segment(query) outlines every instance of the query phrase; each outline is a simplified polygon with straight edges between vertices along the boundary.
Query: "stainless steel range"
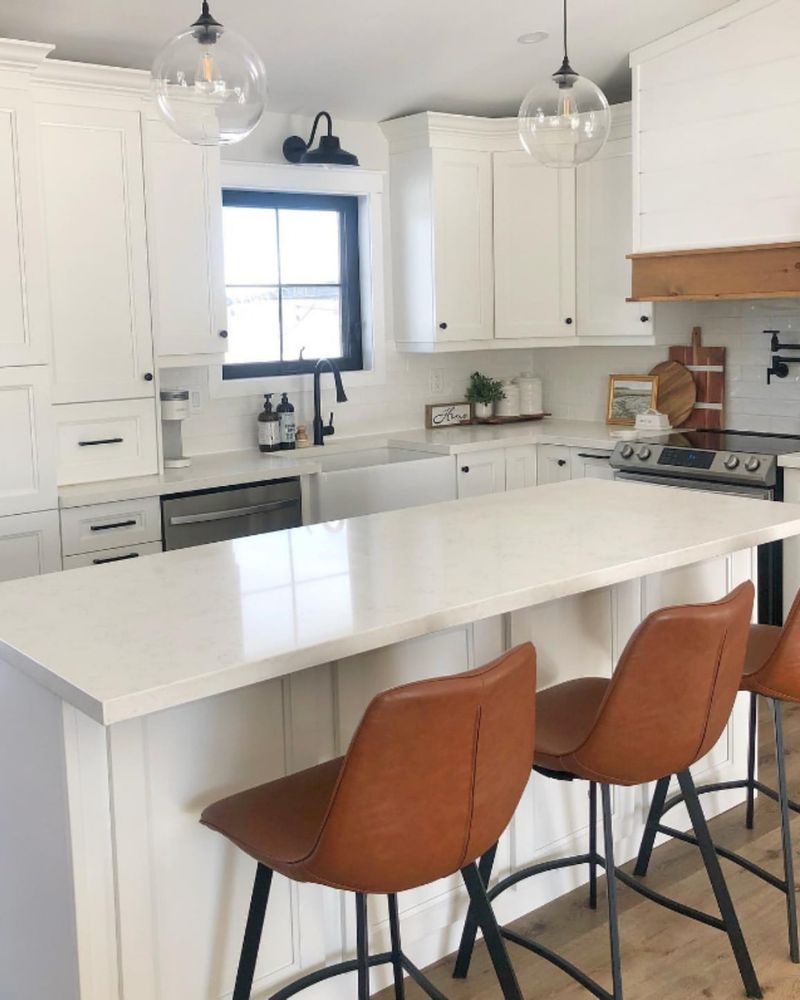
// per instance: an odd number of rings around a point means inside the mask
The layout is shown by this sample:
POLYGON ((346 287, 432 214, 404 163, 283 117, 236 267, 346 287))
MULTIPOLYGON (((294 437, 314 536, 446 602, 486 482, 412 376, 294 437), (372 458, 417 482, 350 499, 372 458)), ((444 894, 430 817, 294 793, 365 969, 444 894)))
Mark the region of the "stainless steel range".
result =
MULTIPOLYGON (((800 436, 767 434, 758 432, 693 430, 617 443, 610 460, 617 479, 728 494, 773 501, 783 501, 783 475, 778 463, 779 455, 800 452, 800 436)), ((759 548, 759 621, 768 624, 782 624, 782 577, 783 573, 782 542, 759 548)))

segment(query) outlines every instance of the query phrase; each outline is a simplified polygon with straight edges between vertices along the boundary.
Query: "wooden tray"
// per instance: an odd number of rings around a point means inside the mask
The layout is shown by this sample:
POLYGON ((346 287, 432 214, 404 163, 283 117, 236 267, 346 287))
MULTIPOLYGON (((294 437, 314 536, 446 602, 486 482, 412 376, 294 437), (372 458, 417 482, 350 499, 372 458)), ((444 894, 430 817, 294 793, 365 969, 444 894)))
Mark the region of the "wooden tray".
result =
POLYGON ((474 418, 469 422, 472 424, 500 425, 539 421, 552 415, 549 413, 539 413, 541 414, 501 417, 495 416, 487 418, 474 418))

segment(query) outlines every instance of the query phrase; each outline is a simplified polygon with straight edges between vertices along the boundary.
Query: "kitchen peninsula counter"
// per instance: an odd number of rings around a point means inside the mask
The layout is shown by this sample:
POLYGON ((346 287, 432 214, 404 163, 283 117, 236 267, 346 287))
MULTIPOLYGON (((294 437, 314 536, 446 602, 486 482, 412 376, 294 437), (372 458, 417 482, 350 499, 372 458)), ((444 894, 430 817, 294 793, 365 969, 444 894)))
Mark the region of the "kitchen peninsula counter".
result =
MULTIPOLYGON (((0 787, 4 805, 0 834, 0 997, 58 996, 59 1000, 219 1000, 230 995, 252 879, 252 861, 197 824, 204 806, 222 796, 343 753, 371 696, 398 683, 478 666, 520 641, 537 645, 539 687, 588 673, 609 677, 629 635, 647 613, 665 604, 716 599, 756 572, 755 546, 800 534, 800 506, 598 480, 578 481, 313 526, 142 558, 132 563, 9 582, 0 586, 0 787)), ((333 891, 307 885, 292 891, 279 879, 257 973, 257 990, 266 993, 351 948, 352 931, 333 891)), ((553 855, 584 850, 587 828, 585 787, 543 782, 534 776, 499 851, 499 874, 553 855)), ((401 896, 405 939, 422 965, 454 949, 463 913, 461 891, 453 881, 401 896)), ((744 772, 747 711, 739 705, 720 744, 697 768, 701 780, 727 780, 744 772)), ((498 916, 506 922, 580 883, 582 871, 541 878, 498 900, 498 916)), ((615 799, 620 864, 635 853, 645 816, 648 789, 618 789, 615 799)), ((377 906, 370 917, 373 949, 382 950, 389 931, 385 913, 377 906)), ((733 790, 704 802, 710 813, 732 806, 741 794, 733 790)), ((345 979, 330 990, 331 1000, 351 995, 345 979)))

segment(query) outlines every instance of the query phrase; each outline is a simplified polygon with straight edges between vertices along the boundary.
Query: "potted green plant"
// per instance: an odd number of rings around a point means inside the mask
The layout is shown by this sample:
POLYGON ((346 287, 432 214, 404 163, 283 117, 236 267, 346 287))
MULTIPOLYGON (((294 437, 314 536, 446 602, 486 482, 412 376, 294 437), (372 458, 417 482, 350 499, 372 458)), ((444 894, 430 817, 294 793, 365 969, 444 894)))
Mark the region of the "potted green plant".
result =
POLYGON ((474 406, 474 414, 476 419, 485 419, 492 416, 495 403, 505 398, 501 380, 494 379, 479 372, 471 374, 465 397, 474 406))

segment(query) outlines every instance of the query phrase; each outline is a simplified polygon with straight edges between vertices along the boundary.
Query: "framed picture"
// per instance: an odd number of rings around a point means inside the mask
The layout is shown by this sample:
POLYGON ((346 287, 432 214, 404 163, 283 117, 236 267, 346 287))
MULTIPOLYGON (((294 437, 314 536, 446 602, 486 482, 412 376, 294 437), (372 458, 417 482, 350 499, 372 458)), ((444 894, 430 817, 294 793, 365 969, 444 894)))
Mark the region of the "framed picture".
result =
POLYGON ((658 389, 658 376, 643 375, 611 374, 609 380, 607 424, 635 426, 636 415, 656 408, 658 389))
POLYGON ((426 428, 433 429, 469 424, 473 417, 472 405, 464 401, 455 403, 437 404, 426 404, 426 428))

